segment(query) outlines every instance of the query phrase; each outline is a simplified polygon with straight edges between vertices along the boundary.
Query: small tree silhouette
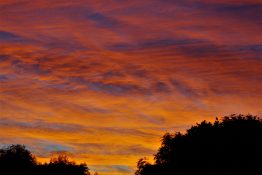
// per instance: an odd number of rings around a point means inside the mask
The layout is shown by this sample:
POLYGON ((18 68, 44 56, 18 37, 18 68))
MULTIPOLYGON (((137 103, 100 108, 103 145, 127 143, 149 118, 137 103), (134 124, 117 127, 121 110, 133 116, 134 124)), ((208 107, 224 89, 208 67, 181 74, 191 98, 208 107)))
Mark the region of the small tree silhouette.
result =
POLYGON ((25 174, 30 175, 34 174, 34 171, 37 164, 36 161, 35 157, 27 150, 26 149, 24 145, 12 145, 5 148, 1 149, 0 150, 0 174, 7 175, 7 174, 10 175, 25 174))
POLYGON ((138 161, 136 175, 187 175, 191 174, 212 175, 228 175, 251 174, 262 174, 262 120, 253 115, 232 115, 224 117, 220 122, 218 119, 213 123, 204 121, 188 129, 185 134, 179 133, 174 134, 166 133, 162 139, 162 144, 155 156, 155 164, 150 164, 143 159, 138 161))
POLYGON ((39 166, 40 171, 38 172, 43 173, 40 175, 55 175, 59 174, 68 175, 90 175, 89 170, 86 164, 85 163, 79 164, 79 165, 72 161, 69 161, 68 157, 66 155, 62 154, 60 155, 58 155, 58 157, 51 158, 49 163, 45 163, 45 164, 39 166))
POLYGON ((86 164, 82 163, 83 164, 77 164, 74 162, 69 160, 66 155, 58 155, 58 157, 52 158, 49 163, 42 164, 38 163, 37 163, 36 159, 31 153, 31 152, 26 149, 24 145, 12 145, 1 149, 0 150, 0 174, 3 175, 90 175, 89 170, 86 164))

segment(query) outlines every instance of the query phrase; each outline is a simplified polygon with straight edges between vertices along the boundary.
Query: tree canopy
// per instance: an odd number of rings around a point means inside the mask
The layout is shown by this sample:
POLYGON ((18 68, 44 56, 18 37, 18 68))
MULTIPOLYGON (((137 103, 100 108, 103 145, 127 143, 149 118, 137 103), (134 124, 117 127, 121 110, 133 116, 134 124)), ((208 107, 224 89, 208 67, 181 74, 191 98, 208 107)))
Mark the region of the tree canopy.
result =
POLYGON ((213 175, 225 175, 248 174, 262 174, 262 120, 255 116, 249 115, 233 115, 224 117, 220 120, 216 119, 213 123, 205 121, 202 122, 193 126, 184 133, 178 132, 173 134, 167 133, 163 136, 161 146, 154 157, 156 163, 152 164, 148 163, 145 159, 141 159, 138 161, 136 175, 186 175, 190 174, 213 175))
POLYGON ((69 161, 66 155, 58 155, 58 157, 52 158, 49 163, 46 163, 42 164, 37 162, 35 157, 29 150, 28 151, 24 145, 10 145, 12 146, 5 147, 1 149, 0 150, 0 174, 3 175, 60 175, 90 175, 89 169, 85 163, 79 164, 74 163, 76 162, 70 161, 69 161))
POLYGON ((0 174, 11 174, 9 175, 22 174, 33 175, 36 165, 37 165, 35 157, 31 154, 31 152, 26 149, 25 146, 21 145, 13 145, 6 147, 7 148, 0 149, 0 174))

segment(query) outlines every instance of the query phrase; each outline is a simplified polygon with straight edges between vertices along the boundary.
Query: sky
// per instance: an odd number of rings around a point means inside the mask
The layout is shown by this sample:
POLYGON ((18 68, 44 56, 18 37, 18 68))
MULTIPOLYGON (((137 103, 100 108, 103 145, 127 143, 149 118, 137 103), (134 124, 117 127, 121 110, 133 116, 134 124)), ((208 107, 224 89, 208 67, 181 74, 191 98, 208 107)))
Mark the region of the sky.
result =
POLYGON ((98 171, 100 175, 132 175, 136 169, 136 163, 139 158, 146 157, 151 160, 161 143, 161 137, 167 132, 182 132, 197 122, 204 120, 212 121, 216 118, 235 113, 262 115, 262 0, 256 0, 98 0, 0 0, 0 145, 16 144, 24 144, 35 154, 40 161, 48 161, 51 156, 64 151, 77 162, 86 162, 92 171, 98 171))

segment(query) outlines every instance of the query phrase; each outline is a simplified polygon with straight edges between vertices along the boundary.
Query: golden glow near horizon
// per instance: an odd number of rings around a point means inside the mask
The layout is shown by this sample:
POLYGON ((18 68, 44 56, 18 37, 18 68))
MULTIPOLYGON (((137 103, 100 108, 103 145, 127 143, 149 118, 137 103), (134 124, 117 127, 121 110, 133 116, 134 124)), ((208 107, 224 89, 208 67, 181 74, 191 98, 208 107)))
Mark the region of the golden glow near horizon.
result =
POLYGON ((160 145, 161 136, 166 132, 181 131, 202 120, 214 120, 214 117, 237 113, 261 115, 262 100, 262 59, 261 14, 262 4, 260 0, 223 0, 175 1, 139 0, 110 1, 80 0, 73 1, 61 0, 0 0, 0 145, 20 143, 26 145, 42 161, 47 161, 52 154, 65 150, 76 162, 86 162, 92 171, 98 171, 100 175, 130 175, 134 173, 137 160, 143 157, 151 158, 160 145))

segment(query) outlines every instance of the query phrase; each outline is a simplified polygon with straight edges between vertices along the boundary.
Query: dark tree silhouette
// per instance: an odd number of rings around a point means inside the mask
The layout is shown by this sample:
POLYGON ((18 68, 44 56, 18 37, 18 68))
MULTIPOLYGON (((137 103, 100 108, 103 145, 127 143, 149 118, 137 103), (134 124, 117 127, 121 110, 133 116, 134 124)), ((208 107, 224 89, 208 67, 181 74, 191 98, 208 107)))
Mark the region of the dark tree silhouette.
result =
POLYGON ((78 165, 74 162, 73 161, 69 161, 67 156, 65 155, 58 155, 60 156, 51 159, 49 163, 46 163, 38 166, 39 171, 38 171, 40 175, 55 175, 59 174, 66 175, 90 175, 89 170, 86 164, 83 163, 78 165))
POLYGON ((20 175, 18 174, 25 175, 33 175, 36 165, 37 165, 35 157, 27 150, 26 150, 25 146, 21 145, 12 145, 5 148, 1 149, 0 150, 0 174, 7 175, 20 175))
POLYGON ((77 164, 73 161, 69 161, 67 157, 64 155, 60 155, 57 157, 51 159, 49 163, 45 163, 43 164, 37 163, 36 159, 31 153, 31 152, 26 149, 24 145, 13 145, 0 149, 0 174, 3 175, 90 175, 89 170, 86 164, 77 164))
POLYGON ((217 119, 214 123, 204 121, 192 127, 184 134, 179 132, 175 134, 166 133, 162 139, 162 144, 155 156, 155 163, 153 164, 148 163, 145 159, 141 159, 138 161, 136 175, 187 175, 191 174, 208 175, 217 175, 262 174, 262 120, 253 115, 232 115, 224 117, 221 121, 217 119))

